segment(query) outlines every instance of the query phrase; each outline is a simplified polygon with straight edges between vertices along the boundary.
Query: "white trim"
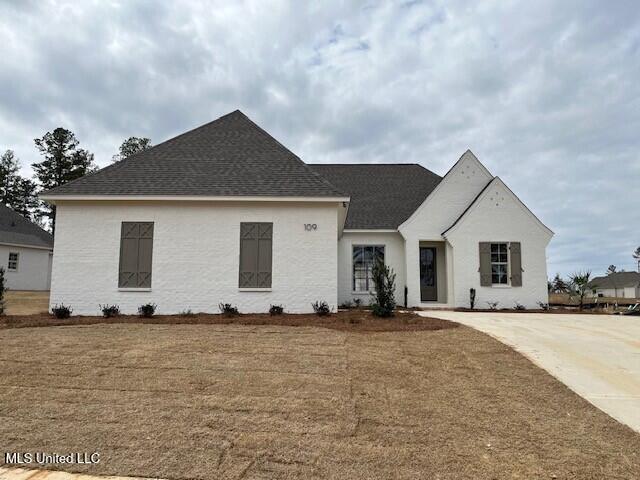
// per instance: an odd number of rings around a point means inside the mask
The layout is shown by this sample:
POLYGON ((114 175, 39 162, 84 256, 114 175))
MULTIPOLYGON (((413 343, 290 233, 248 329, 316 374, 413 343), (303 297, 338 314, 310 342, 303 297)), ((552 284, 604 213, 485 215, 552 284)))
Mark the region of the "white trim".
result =
POLYGON ((45 250, 49 250, 50 252, 54 251, 52 247, 37 246, 31 245, 26 245, 22 244, 10 243, 0 242, 0 245, 13 247, 26 248, 40 249, 45 250))
POLYGON ((256 288, 248 287, 249 288, 241 287, 243 288, 238 288, 238 291, 243 292, 271 292, 273 288, 267 287, 269 288, 264 288, 254 287, 256 288))
POLYGON ((118 291, 123 292, 150 292, 153 290, 150 288, 118 288, 118 291))
POLYGON ((229 202, 238 201, 243 202, 248 201, 281 202, 349 202, 351 197, 318 197, 284 196, 280 197, 274 196, 197 196, 175 195, 55 195, 57 194, 49 195, 40 195, 40 199, 53 203, 57 201, 220 201, 229 202))
POLYGON ((344 229, 344 233, 399 233, 397 229, 344 229))

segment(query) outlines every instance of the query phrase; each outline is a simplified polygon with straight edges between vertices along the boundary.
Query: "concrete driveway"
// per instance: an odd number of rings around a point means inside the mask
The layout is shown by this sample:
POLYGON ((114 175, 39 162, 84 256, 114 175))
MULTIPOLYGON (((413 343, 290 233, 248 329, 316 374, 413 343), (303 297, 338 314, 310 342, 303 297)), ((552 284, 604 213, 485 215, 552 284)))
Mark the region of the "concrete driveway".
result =
POLYGON ((464 312, 442 311, 424 311, 421 315, 450 320, 475 328, 492 336, 520 352, 553 375, 577 393, 614 418, 640 432, 640 317, 605 315, 591 315, 464 312))

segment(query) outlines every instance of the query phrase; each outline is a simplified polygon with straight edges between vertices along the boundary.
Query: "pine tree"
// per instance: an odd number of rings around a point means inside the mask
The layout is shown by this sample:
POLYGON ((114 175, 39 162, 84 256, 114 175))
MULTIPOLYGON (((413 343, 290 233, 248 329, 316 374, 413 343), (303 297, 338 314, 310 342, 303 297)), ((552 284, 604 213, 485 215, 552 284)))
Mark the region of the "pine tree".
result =
POLYGON ((26 218, 32 220, 39 214, 38 210, 40 203, 37 197, 37 185, 31 180, 24 178, 19 178, 16 182, 13 188, 13 196, 11 204, 9 205, 12 209, 26 218))
MULTIPOLYGON (((42 189, 46 190, 54 188, 80 178, 95 169, 94 158, 93 154, 84 149, 78 148, 79 142, 76 138, 74 133, 66 129, 58 127, 52 132, 47 132, 42 138, 34 139, 36 146, 45 159, 41 162, 33 164, 32 167, 42 189)), ((56 210, 54 205, 46 205, 42 214, 50 219, 52 231, 55 231, 55 220, 56 210)))
POLYGON ((6 150, 5 153, 0 156, 0 202, 5 205, 10 206, 13 200, 13 190, 20 177, 18 173, 20 166, 19 161, 12 150, 6 150))
POLYGON ((562 279, 558 273, 557 273, 553 280, 552 285, 552 292, 555 293, 566 293, 569 289, 569 287, 567 283, 562 279))

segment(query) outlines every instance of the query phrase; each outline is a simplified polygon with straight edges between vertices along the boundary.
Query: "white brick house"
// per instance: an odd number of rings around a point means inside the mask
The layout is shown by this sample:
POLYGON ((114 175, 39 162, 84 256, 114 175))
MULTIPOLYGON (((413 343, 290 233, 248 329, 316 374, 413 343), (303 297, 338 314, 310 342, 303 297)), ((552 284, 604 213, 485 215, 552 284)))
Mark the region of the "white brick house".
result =
POLYGON ((56 234, 50 304, 69 303, 77 314, 97 314, 98 304, 117 303, 125 313, 134 313, 139 305, 154 301, 160 313, 178 313, 185 310, 217 312, 219 302, 236 304, 241 312, 265 312, 271 304, 282 304, 289 312, 309 312, 313 301, 324 300, 333 306, 358 298, 368 303, 371 287, 370 270, 374 257, 380 257, 396 271, 397 302, 411 306, 469 306, 469 288, 477 290, 477 306, 492 300, 509 309, 517 302, 530 308, 547 301, 545 248, 553 235, 497 177, 492 176, 469 150, 465 153, 443 178, 418 165, 306 165, 238 110, 81 179, 45 193, 42 198, 57 205, 56 234))

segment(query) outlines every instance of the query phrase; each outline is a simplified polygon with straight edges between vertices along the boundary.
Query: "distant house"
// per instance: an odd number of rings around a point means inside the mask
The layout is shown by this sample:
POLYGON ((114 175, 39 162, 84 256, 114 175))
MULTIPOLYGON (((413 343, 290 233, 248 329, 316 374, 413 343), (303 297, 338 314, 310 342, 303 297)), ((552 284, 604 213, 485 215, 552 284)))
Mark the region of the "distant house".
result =
POLYGON ((594 296, 603 297, 636 298, 640 298, 640 273, 636 272, 617 272, 609 275, 595 278, 589 284, 591 291, 594 296))
POLYGON ((35 224, 4 205, 0 205, 0 264, 5 270, 6 287, 13 290, 48 290, 50 285, 53 248, 53 236, 35 224))

